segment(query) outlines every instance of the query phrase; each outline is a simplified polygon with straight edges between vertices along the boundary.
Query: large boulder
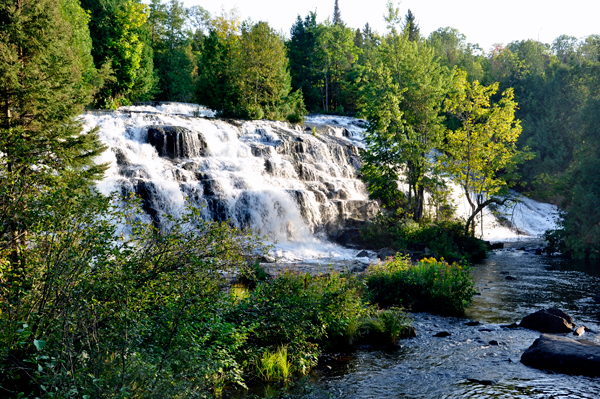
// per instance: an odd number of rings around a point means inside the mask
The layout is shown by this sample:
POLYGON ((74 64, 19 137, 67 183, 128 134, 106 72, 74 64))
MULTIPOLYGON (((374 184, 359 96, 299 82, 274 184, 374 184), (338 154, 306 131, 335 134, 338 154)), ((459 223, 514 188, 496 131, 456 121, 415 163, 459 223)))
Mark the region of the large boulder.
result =
POLYGON ((535 330, 544 333, 570 333, 575 325, 571 316, 560 310, 555 308, 549 308, 540 310, 523 318, 519 326, 525 328, 535 330))
POLYGON ((600 346, 590 341, 582 339, 578 340, 574 340, 566 337, 543 334, 522 354, 521 362, 526 365, 534 368, 550 370, 557 372, 568 374, 592 376, 600 376, 600 346))

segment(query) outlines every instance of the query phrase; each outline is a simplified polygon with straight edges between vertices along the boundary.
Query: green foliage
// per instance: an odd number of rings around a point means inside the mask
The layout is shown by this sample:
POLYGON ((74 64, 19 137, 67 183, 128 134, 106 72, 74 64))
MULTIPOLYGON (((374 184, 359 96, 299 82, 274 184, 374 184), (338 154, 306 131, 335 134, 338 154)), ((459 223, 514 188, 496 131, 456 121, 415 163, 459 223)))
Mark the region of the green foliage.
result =
POLYGON ((306 113, 301 93, 291 91, 291 80, 288 69, 288 62, 282 38, 263 21, 252 25, 245 23, 241 29, 241 36, 230 32, 224 36, 213 29, 205 42, 196 94, 199 102, 216 110, 223 116, 256 119, 287 120, 295 122, 301 121, 306 113))
POLYGON ((262 381, 286 381, 290 376, 290 365, 288 361, 287 350, 285 347, 279 347, 273 352, 266 350, 256 365, 257 369, 257 374, 262 381))
POLYGON ((445 157, 440 161, 453 180, 464 190, 464 194, 471 207, 472 212, 465 225, 465 234, 469 232, 474 219, 485 207, 492 203, 501 203, 493 196, 505 194, 510 183, 516 177, 509 174, 515 171, 517 164, 530 157, 530 153, 517 150, 516 143, 521 132, 520 121, 513 118, 517 106, 512 89, 507 89, 497 103, 491 103, 491 97, 497 92, 498 84, 485 87, 476 82, 468 83, 465 72, 459 71, 455 76, 454 90, 450 92, 445 102, 445 110, 457 121, 457 127, 447 131, 444 145, 445 157))
POLYGON ((125 105, 138 98, 142 99, 152 91, 156 81, 153 71, 152 55, 147 28, 148 8, 136 0, 99 1, 94 0, 82 0, 81 5, 90 15, 90 32, 93 44, 92 53, 96 67, 99 68, 103 66, 110 67, 114 77, 106 79, 103 86, 95 97, 95 105, 104 108, 115 108, 121 105, 125 105))
POLYGON ((361 294, 361 284, 351 276, 332 275, 325 277, 314 277, 307 274, 302 275, 285 272, 276 278, 257 285, 254 291, 240 302, 228 317, 230 321, 241 320, 253 327, 253 331, 248 337, 249 361, 256 363, 263 355, 264 351, 270 348, 286 346, 287 354, 293 372, 305 374, 316 364, 320 343, 325 347, 350 344, 357 337, 359 321, 368 310, 361 294))
POLYGON ((486 244, 481 240, 464 234, 464 228, 460 222, 454 221, 430 222, 417 223, 409 219, 379 214, 373 223, 365 226, 361 231, 361 237, 365 242, 378 248, 388 247, 398 251, 411 251, 422 250, 426 247, 438 256, 447 259, 465 259, 471 261, 484 259, 487 254, 486 244))
POLYGON ((456 67, 467 72, 468 80, 471 81, 477 80, 481 82, 484 77, 484 68, 487 60, 483 57, 476 54, 482 52, 478 45, 471 44, 466 42, 466 36, 454 28, 448 27, 444 27, 432 32, 426 40, 434 50, 436 56, 441 65, 445 66, 451 70, 456 67))
POLYGON ((48 192, 37 210, 38 222, 29 229, 29 246, 21 250, 27 262, 16 267, 3 259, 0 324, 0 364, 0 384, 11 392, 29 392, 38 396, 45 390, 97 397, 151 397, 202 396, 226 383, 242 384, 243 367, 236 357, 251 331, 251 327, 226 321, 226 312, 234 306, 234 300, 222 289, 225 282, 219 273, 241 267, 258 242, 254 237, 239 232, 223 223, 204 222, 198 210, 192 209, 180 219, 168 218, 161 230, 156 230, 151 221, 144 222, 137 205, 124 202, 125 210, 94 192, 83 188, 73 192, 74 183, 48 192))
POLYGON ((431 48, 419 41, 410 41, 408 33, 400 34, 396 28, 397 11, 391 7, 389 16, 390 32, 378 48, 376 62, 368 67, 362 82, 362 113, 369 122, 365 139, 369 147, 363 157, 364 165, 361 171, 373 197, 382 200, 384 207, 395 209, 402 207, 405 213, 418 221, 424 217, 425 191, 441 184, 433 151, 441 147, 444 129, 441 107, 447 88, 450 76, 448 70, 437 63, 431 48), (398 181, 407 185, 406 195, 399 190, 398 181))
POLYGON ((406 257, 397 257, 387 262, 371 266, 365 277, 368 293, 371 300, 383 307, 396 306, 402 306, 416 310, 424 310, 442 314, 463 312, 466 307, 470 305, 474 292, 474 283, 468 267, 455 263, 449 264, 442 259, 438 261, 434 258, 424 259, 413 265, 406 257))
POLYGON ((356 96, 354 82, 357 78, 354 68, 360 52, 355 43, 355 34, 353 30, 345 26, 341 20, 337 21, 320 23, 316 23, 316 13, 310 12, 303 21, 299 15, 291 30, 291 37, 287 44, 288 54, 290 61, 290 71, 292 78, 292 87, 297 90, 302 90, 306 106, 311 112, 320 111, 329 112, 343 110, 356 110, 356 96))
POLYGON ((83 104, 90 100, 93 89, 89 80, 89 52, 84 41, 79 47, 73 44, 85 35, 83 12, 76 4, 51 0, 9 3, 0 8, 0 88, 0 100, 2 107, 0 114, 0 160, 0 251, 10 247, 12 266, 26 261, 23 252, 28 245, 28 229, 38 221, 36 211, 47 189, 66 184, 70 173, 77 173, 87 182, 101 177, 106 165, 96 165, 92 160, 104 150, 95 130, 82 134, 81 122, 75 118, 83 111, 83 104))
MULTIPOLYGON (((193 89, 197 66, 196 57, 192 48, 192 33, 188 31, 186 25, 190 16, 190 10, 186 9, 180 1, 172 0, 165 4, 161 4, 160 0, 153 0, 150 7, 149 21, 150 25, 152 46, 154 53, 154 67, 159 78, 156 96, 158 100, 189 102, 194 96, 193 89)), ((202 31, 198 30, 195 40, 203 40, 202 31)), ((197 12, 201 12, 200 8, 197 12)))
POLYGON ((385 345, 395 345, 400 338, 406 335, 410 326, 410 318, 399 308, 391 307, 387 309, 377 311, 370 317, 363 320, 360 328, 362 336, 361 341, 369 344, 378 346, 385 345))

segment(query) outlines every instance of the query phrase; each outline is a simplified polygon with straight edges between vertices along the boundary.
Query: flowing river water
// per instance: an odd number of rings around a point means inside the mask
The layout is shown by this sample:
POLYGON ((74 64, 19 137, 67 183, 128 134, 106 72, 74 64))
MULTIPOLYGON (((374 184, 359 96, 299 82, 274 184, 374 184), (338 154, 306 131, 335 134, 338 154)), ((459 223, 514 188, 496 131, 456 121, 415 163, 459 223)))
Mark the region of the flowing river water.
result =
MULTIPOLYGON (((419 333, 417 338, 403 340, 400 347, 385 351, 363 349, 324 364, 313 375, 312 383, 331 397, 345 398, 600 398, 600 378, 593 378, 560 374, 530 368, 520 363, 521 354, 541 335, 537 332, 520 328, 513 329, 502 326, 521 320, 524 316, 542 308, 557 307, 569 313, 578 325, 584 325, 594 331, 600 332, 600 306, 591 297, 600 292, 599 270, 593 266, 537 255, 531 250, 536 244, 517 242, 508 244, 505 249, 495 251, 482 263, 474 266, 472 270, 478 293, 464 318, 444 317, 423 313, 413 314, 413 323, 419 333), (448 331, 450 336, 443 338, 434 337, 435 333, 448 331), (467 321, 479 321, 481 325, 467 326, 467 321)), ((588 332, 582 337, 600 344, 600 334, 588 332)))

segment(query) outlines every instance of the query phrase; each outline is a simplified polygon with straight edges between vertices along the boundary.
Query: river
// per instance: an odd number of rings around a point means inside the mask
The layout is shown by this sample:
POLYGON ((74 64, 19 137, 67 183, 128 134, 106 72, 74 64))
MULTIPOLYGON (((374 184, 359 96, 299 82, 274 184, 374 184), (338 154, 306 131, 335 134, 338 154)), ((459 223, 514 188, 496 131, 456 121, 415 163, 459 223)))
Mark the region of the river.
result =
MULTIPOLYGON (((370 398, 600 398, 600 378, 563 375, 530 368, 520 363, 521 354, 541 335, 537 332, 520 328, 512 329, 501 326, 520 321, 524 316, 542 308, 557 307, 569 313, 578 325, 584 325, 594 331, 600 332, 600 306, 590 298, 600 292, 599 270, 590 265, 533 254, 536 243, 512 242, 505 249, 493 251, 483 263, 474 266, 472 270, 478 293, 464 318, 446 317, 423 313, 412 314, 418 333, 418 338, 402 340, 401 346, 388 351, 363 349, 350 354, 336 356, 322 363, 311 377, 312 394, 300 397, 370 398), (445 338, 434 337, 435 333, 446 331, 452 334, 445 338), (467 326, 467 321, 479 321, 481 325, 467 326)), ((588 332, 582 337, 600 344, 600 335, 588 332)), ((264 389, 259 389, 258 396, 265 396, 264 389)))
MULTIPOLYGON (((343 220, 364 216, 362 212, 374 212, 363 183, 356 177, 365 122, 346 117, 310 116, 305 127, 269 121, 230 121, 204 118, 212 113, 196 104, 170 104, 125 107, 116 112, 95 112, 83 114, 86 130, 99 126, 101 139, 108 148, 99 161, 111 163, 105 179, 97 185, 102 193, 138 194, 149 217, 158 223, 165 214, 179 215, 188 203, 201 209, 207 219, 227 220, 241 228, 250 228, 269 237, 274 244, 272 256, 291 265, 301 261, 310 265, 361 261, 356 258, 359 249, 341 247, 321 238, 334 232, 343 220)), ((519 362, 521 354, 540 335, 535 331, 502 328, 541 308, 558 307, 570 313, 578 324, 600 332, 599 306, 590 298, 600 292, 600 280, 595 269, 559 259, 540 256, 519 248, 540 245, 516 241, 492 253, 486 261, 472 268, 478 294, 463 318, 449 318, 426 314, 413 314, 419 337, 403 341, 402 346, 390 351, 362 350, 323 362, 310 377, 310 387, 328 397, 353 398, 531 397, 544 398, 600 398, 600 379, 552 374, 526 367, 519 362), (432 337, 441 330, 451 334, 445 338, 432 337), (481 322, 477 327, 464 325, 469 320, 481 322)), ((484 238, 491 241, 518 240, 522 234, 535 237, 556 226, 551 216, 557 209, 522 197, 517 206, 500 210, 503 222, 499 224, 495 214, 487 211, 478 227, 484 230, 484 238)), ((453 190, 458 217, 464 217, 469 210, 459 190, 453 190)), ((586 338, 600 343, 599 335, 586 333, 586 338)))

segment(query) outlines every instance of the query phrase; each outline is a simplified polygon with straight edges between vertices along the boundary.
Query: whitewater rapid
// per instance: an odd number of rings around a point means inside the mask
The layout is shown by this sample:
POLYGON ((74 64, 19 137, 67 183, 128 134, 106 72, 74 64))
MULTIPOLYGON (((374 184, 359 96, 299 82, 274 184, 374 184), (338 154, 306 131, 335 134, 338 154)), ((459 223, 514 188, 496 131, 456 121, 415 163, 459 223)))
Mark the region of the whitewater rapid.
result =
MULTIPOLYGON (((265 235, 273 246, 271 254, 281 262, 316 262, 323 263, 356 259, 357 251, 327 241, 325 231, 343 217, 348 217, 359 208, 370 204, 364 184, 356 176, 358 148, 366 148, 363 139, 366 123, 356 118, 319 115, 307 116, 304 126, 268 121, 227 121, 215 119, 213 111, 194 104, 168 103, 166 104, 123 107, 113 112, 88 112, 82 116, 86 132, 98 126, 101 140, 109 148, 96 161, 110 164, 105 177, 97 186, 102 193, 141 194, 151 204, 150 212, 159 217, 164 213, 181 214, 190 200, 203 208, 205 218, 229 218, 240 227, 248 228, 265 235), (183 129, 183 136, 201 138, 203 148, 189 152, 186 157, 170 158, 158 155, 160 148, 150 143, 148 130, 152 127, 174 126, 183 129)), ((501 209, 509 223, 499 223, 498 218, 488 210, 483 215, 483 238, 490 241, 503 241, 539 237, 545 230, 556 227, 553 217, 557 207, 522 198, 515 208, 505 207, 501 209)), ((453 196, 459 217, 465 217, 469 209, 466 201, 459 190, 454 190, 453 196)), ((370 258, 360 258, 364 262, 369 262, 370 258)))

